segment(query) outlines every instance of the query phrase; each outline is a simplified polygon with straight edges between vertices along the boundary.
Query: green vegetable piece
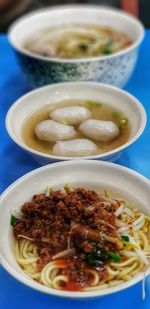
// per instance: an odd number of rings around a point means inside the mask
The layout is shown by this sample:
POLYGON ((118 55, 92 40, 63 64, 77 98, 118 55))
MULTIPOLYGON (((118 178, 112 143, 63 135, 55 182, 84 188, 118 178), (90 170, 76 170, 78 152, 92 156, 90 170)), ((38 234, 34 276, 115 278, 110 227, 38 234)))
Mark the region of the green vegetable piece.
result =
POLYGON ((129 236, 122 236, 121 238, 124 240, 122 241, 129 242, 129 236))
POLYGON ((122 117, 119 121, 119 124, 118 124, 120 128, 125 128, 128 124, 128 119, 124 117, 123 119, 122 117))
POLYGON ((64 188, 67 192, 71 192, 73 188, 72 184, 68 183, 67 182, 64 186, 64 188))
POLYGON ((107 55, 112 54, 112 51, 108 48, 107 47, 103 49, 103 51, 102 49, 100 53, 103 55, 107 55))
POLYGON ((93 250, 93 255, 102 262, 104 262, 108 260, 108 256, 106 252, 102 250, 95 248, 93 250))
POLYGON ((105 46, 101 52, 101 54, 106 55, 112 54, 111 45, 112 47, 112 42, 113 42, 112 38, 108 37, 107 36, 105 46))
POLYGON ((121 113, 117 112, 113 112, 112 115, 112 116, 114 120, 120 129, 121 128, 125 128, 128 124, 128 118, 124 117, 121 113))
POLYGON ((113 260, 116 261, 120 261, 121 260, 121 256, 118 254, 114 252, 108 252, 108 257, 113 260))
POLYGON ((18 219, 18 218, 13 215, 11 215, 10 222, 11 226, 14 226, 18 219))
POLYGON ((91 254, 90 253, 87 257, 87 262, 89 266, 99 266, 103 265, 103 261, 102 261, 98 259, 94 256, 91 254))
POLYGON ((90 100, 89 100, 85 103, 87 103, 88 107, 101 107, 102 105, 102 103, 100 103, 90 100))
POLYGON ((87 257, 87 262, 89 266, 95 266, 95 257, 91 254, 90 253, 87 257))

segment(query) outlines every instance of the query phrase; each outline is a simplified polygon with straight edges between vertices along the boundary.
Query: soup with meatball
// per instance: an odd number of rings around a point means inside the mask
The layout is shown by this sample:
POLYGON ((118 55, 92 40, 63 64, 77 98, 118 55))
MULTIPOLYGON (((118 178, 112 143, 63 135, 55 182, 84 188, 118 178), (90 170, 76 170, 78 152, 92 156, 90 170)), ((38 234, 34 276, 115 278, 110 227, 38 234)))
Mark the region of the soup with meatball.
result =
POLYGON ((25 121, 22 128, 22 133, 23 139, 27 146, 40 152, 56 156, 71 157, 76 157, 100 154, 110 151, 122 145, 127 142, 130 136, 130 124, 126 116, 120 111, 107 104, 93 101, 75 100, 68 100, 52 104, 47 104, 41 109, 35 112, 29 117, 25 121))

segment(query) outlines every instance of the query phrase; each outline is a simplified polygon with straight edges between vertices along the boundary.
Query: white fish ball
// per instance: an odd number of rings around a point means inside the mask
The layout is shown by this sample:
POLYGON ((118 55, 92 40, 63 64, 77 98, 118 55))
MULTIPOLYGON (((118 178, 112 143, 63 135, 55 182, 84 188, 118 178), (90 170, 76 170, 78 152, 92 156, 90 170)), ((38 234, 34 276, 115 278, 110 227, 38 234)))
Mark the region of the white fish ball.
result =
POLYGON ((86 156, 96 154, 97 150, 97 148, 96 144, 91 141, 87 139, 73 139, 75 140, 65 141, 61 141, 55 144, 53 148, 53 153, 54 155, 63 156, 73 156, 71 157, 78 156, 86 156))
POLYGON ((52 120, 44 120, 37 125, 35 129, 35 133, 38 138, 39 139, 45 141, 52 141, 50 142, 65 140, 71 139, 75 137, 76 133, 76 132, 72 126, 61 124, 56 122, 52 120))
POLYGON ((77 125, 86 120, 90 118, 91 117, 91 113, 87 108, 80 106, 68 106, 70 107, 59 108, 55 110, 54 110, 50 113, 50 117, 54 120, 59 122, 73 125, 77 125))
POLYGON ((99 141, 103 141, 106 142, 110 141, 119 135, 119 129, 115 123, 111 121, 107 121, 92 119, 90 119, 85 121, 80 125, 79 130, 88 137, 95 140, 99 141))

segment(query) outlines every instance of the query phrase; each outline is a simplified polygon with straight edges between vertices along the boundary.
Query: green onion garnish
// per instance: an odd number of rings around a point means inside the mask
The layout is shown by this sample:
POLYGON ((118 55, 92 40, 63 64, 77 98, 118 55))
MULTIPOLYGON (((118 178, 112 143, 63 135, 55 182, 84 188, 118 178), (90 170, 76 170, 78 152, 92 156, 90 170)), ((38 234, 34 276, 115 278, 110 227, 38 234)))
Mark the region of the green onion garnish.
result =
POLYGON ((64 188, 67 192, 71 192, 73 188, 72 184, 68 183, 67 182, 64 186, 64 188))
POLYGON ((112 51, 108 48, 104 48, 101 52, 102 55, 108 55, 112 54, 112 51))
POLYGON ((121 117, 123 118, 120 118, 118 125, 120 128, 125 128, 128 124, 128 119, 125 117, 121 117))
POLYGON ((89 100, 85 103, 87 103, 88 107, 101 107, 102 105, 102 103, 100 103, 90 100, 89 100))
POLYGON ((109 252, 107 253, 109 257, 109 258, 115 261, 120 261, 121 260, 121 256, 118 254, 114 252, 109 252))
POLYGON ((11 215, 10 222, 11 226, 14 226, 15 224, 18 219, 18 218, 13 215, 11 215))
POLYGON ((89 266, 95 266, 96 263, 94 262, 96 261, 95 257, 91 254, 90 253, 87 257, 87 262, 89 266))
POLYGON ((123 236, 121 237, 123 241, 128 242, 129 242, 129 236, 123 236))
POLYGON ((115 121, 119 128, 123 128, 127 127, 129 120, 128 122, 128 118, 123 115, 121 114, 123 113, 118 112, 114 112, 113 111, 112 116, 114 118, 114 122, 115 121))
POLYGON ((95 257, 91 254, 90 253, 87 257, 87 259, 86 259, 89 266, 97 266, 97 267, 102 265, 105 263, 103 261, 95 257))

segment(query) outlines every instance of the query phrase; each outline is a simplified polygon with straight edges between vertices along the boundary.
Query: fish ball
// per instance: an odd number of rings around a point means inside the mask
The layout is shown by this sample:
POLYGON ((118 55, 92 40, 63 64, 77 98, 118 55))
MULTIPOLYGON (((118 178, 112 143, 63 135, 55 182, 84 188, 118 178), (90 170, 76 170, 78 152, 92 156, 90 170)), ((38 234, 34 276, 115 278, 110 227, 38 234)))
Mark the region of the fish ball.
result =
POLYGON ((91 141, 87 139, 73 139, 75 140, 65 141, 61 141, 55 144, 53 148, 53 153, 54 155, 63 156, 83 156, 92 155, 96 153, 97 152, 97 148, 96 144, 91 141))
POLYGON ((62 124, 55 122, 57 121, 49 120, 44 120, 37 125, 35 129, 35 133, 39 140, 48 141, 52 142, 57 141, 66 140, 74 138, 76 134, 76 132, 72 126, 62 124))
POLYGON ((70 106, 68 107, 60 108, 52 111, 50 114, 50 117, 54 120, 59 122, 73 125, 77 125, 86 120, 90 118, 91 117, 91 113, 87 108, 80 106, 70 106))
POLYGON ((88 137, 95 140, 100 141, 106 142, 110 141, 119 135, 119 129, 115 123, 111 121, 107 121, 92 119, 90 119, 85 121, 80 125, 79 130, 88 137))

